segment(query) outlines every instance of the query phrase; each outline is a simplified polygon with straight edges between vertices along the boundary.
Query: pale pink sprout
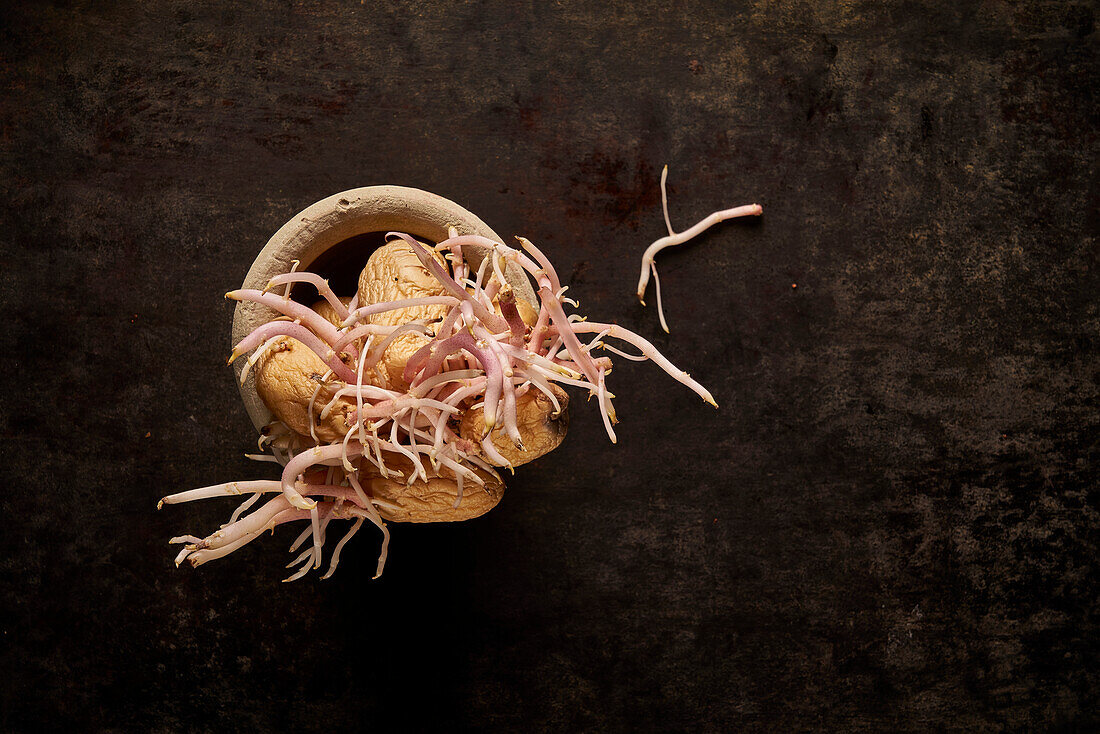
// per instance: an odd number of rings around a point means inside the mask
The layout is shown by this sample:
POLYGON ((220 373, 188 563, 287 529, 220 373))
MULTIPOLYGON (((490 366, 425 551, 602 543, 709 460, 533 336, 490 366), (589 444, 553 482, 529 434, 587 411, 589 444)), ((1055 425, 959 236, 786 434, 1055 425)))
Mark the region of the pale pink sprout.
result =
MULTIPOLYGON (((301 264, 299 259, 292 259, 291 266, 289 272, 290 276, 296 273, 301 264)), ((284 300, 290 300, 290 296, 292 288, 292 283, 287 283, 284 288, 283 296, 284 300)))
POLYGON ((451 296, 429 296, 427 297, 418 297, 359 307, 352 311, 342 325, 346 327, 363 320, 370 316, 391 311, 415 307, 434 305, 455 305, 459 300, 451 296))
POLYGON ((528 343, 528 348, 536 355, 545 355, 546 352, 543 344, 549 321, 549 312, 545 306, 541 306, 536 322, 531 332, 528 343))
MULTIPOLYGON (((361 355, 357 366, 355 384, 356 405, 357 415, 362 415, 363 411, 363 372, 368 358, 361 355)), ((366 444, 365 428, 362 419, 358 419, 355 424, 358 429, 360 443, 366 444)), ((346 435, 343 443, 344 449, 342 459, 345 466, 350 471, 347 452, 347 437, 346 435)))
POLYGON ((333 346, 334 350, 338 352, 345 348, 347 344, 355 342, 363 337, 372 336, 392 336, 395 332, 415 330, 425 334, 431 334, 422 319, 400 326, 391 326, 367 324, 356 327, 344 333, 333 346))
MULTIPOLYGON (((499 290, 504 288, 507 283, 501 263, 501 258, 494 249, 486 255, 486 259, 492 260, 493 273, 495 277, 495 283, 499 290)), ((491 302, 494 296, 498 294, 500 290, 490 296, 486 290, 485 296, 491 302)))
POLYGON ((273 455, 245 453, 244 457, 250 460, 259 462, 276 463, 280 463, 278 459, 273 455))
POLYGON ((648 357, 641 355, 632 355, 608 344, 601 342, 598 346, 602 349, 607 350, 624 358, 631 361, 647 361, 648 357))
POLYGON ((273 277, 264 288, 264 293, 280 285, 287 285, 298 282, 304 282, 314 286, 320 296, 330 304, 341 319, 346 319, 349 314, 348 309, 339 299, 332 290, 327 280, 315 274, 307 272, 292 272, 273 277))
POLYGON ((301 324, 285 321, 272 321, 259 327, 237 344, 228 361, 230 364, 243 354, 275 335, 286 336, 296 339, 319 356, 334 372, 342 381, 355 382, 355 374, 342 362, 337 357, 333 349, 307 327, 301 324))
MULTIPOLYGON (((320 545, 323 541, 323 530, 331 519, 364 516, 350 508, 343 511, 349 501, 370 516, 374 504, 393 506, 380 500, 367 499, 361 489, 334 485, 312 485, 303 482, 299 487, 310 494, 331 497, 335 502, 318 503, 310 511, 289 507, 285 496, 280 496, 270 501, 263 507, 242 520, 236 520, 204 539, 188 536, 172 540, 189 543, 176 562, 187 560, 196 566, 230 553, 255 539, 264 532, 282 523, 308 518, 312 523, 291 547, 293 553, 310 534, 315 538, 308 552, 314 568, 319 562, 320 545)), ((164 497, 163 504, 173 504, 202 498, 195 491, 164 497)), ((249 485, 248 490, 256 492, 256 498, 263 492, 278 491, 265 483, 261 486, 254 486, 260 483, 239 483, 249 485)), ((300 558, 290 564, 295 565, 300 558)), ((207 491, 215 488, 203 488, 207 491)))
POLYGON ((576 322, 570 326, 573 333, 597 333, 607 330, 607 336, 621 339, 631 344, 637 348, 649 359, 653 361, 667 373, 675 379, 691 389, 703 398, 705 402, 717 407, 713 397, 703 386, 694 380, 685 372, 677 368, 670 362, 649 342, 642 337, 617 325, 604 324, 592 322, 576 322))
POLYGON ((252 368, 259 359, 277 342, 284 338, 280 335, 275 335, 266 340, 260 347, 256 349, 243 366, 239 379, 239 383, 243 386, 252 368))
POLYGON ((562 408, 557 397, 549 387, 549 383, 545 378, 538 374, 533 372, 519 372, 520 377, 526 379, 528 383, 532 385, 549 398, 554 408, 553 416, 556 417, 561 414, 562 408))
POLYGON ((327 385, 327 381, 332 375, 331 370, 319 379, 309 402, 307 411, 309 416, 310 426, 310 435, 314 442, 318 444, 319 440, 316 431, 316 424, 314 408, 317 399, 320 393, 327 385))
MULTIPOLYGON (((418 455, 420 450, 416 440, 418 433, 423 433, 417 430, 417 421, 421 416, 420 411, 418 406, 411 406, 401 413, 395 414, 391 420, 393 424, 391 432, 399 428, 404 430, 408 439, 409 450, 418 455), (408 415, 407 419, 403 421, 401 419, 404 415, 408 415)), ((426 483, 427 479, 426 472, 422 472, 421 477, 426 483)), ((392 439, 396 443, 398 439, 392 439)), ((415 474, 412 480, 415 481, 415 474)))
POLYGON ((495 464, 500 466, 504 466, 514 471, 511 462, 501 455, 492 442, 490 433, 487 432, 483 437, 480 443, 481 448, 484 454, 495 464))
POLYGON ((330 566, 327 572, 320 578, 325 579, 330 577, 334 573, 339 562, 341 552, 343 548, 347 543, 358 531, 364 522, 365 517, 357 517, 353 523, 352 527, 336 545, 331 556, 330 566))
MULTIPOLYGON (((391 538, 388 528, 375 508, 372 503, 367 502, 366 506, 367 518, 378 527, 382 534, 383 538, 377 563, 376 572, 373 578, 376 579, 381 576, 388 553, 388 546, 391 538)), ((355 474, 350 474, 348 479, 358 495, 365 496, 365 493, 358 478, 355 474)), ((332 570, 334 570, 336 561, 334 559, 332 570)))
POLYGON ((158 510, 166 504, 175 504, 220 496, 229 496, 262 492, 274 492, 281 491, 281 482, 266 480, 231 482, 191 490, 164 497, 158 503, 158 510))
MULTIPOLYGON (((334 325, 314 310, 298 302, 253 289, 242 289, 225 293, 227 299, 239 301, 248 301, 264 305, 308 326, 319 338, 330 346, 335 353, 335 344, 340 341, 340 334, 334 325)), ((347 344, 343 347, 349 350, 354 357, 358 352, 353 345, 347 344)))
POLYGON ((506 330, 507 326, 503 319, 490 312, 482 302, 472 296, 449 275, 445 271, 438 261, 428 253, 422 245, 409 235, 397 232, 389 232, 386 237, 395 236, 401 238, 407 243, 426 269, 431 273, 444 288, 461 301, 472 303, 475 315, 484 323, 489 325, 494 332, 506 330))
POLYGON ((395 328, 376 346, 371 347, 366 358, 361 361, 368 367, 373 367, 380 360, 387 349, 396 339, 404 334, 411 333, 418 333, 431 336, 431 332, 424 324, 417 322, 413 322, 395 328))
POLYGON ((464 369, 442 372, 433 377, 424 380, 418 383, 414 388, 410 390, 410 394, 418 397, 426 395, 427 393, 444 384, 454 382, 461 382, 475 378, 482 374, 480 370, 472 369, 464 369))
POLYGON ((363 384, 359 386, 352 384, 338 389, 330 400, 318 415, 323 421, 337 405, 340 399, 347 396, 361 394, 364 399, 391 400, 401 397, 402 393, 385 389, 368 384, 363 384))
POLYGON ((686 243, 719 222, 746 216, 761 216, 763 211, 761 206, 757 204, 745 205, 719 211, 713 213, 683 232, 675 233, 672 228, 668 214, 667 204, 666 181, 668 168, 666 164, 662 172, 661 183, 662 204, 666 226, 669 234, 653 242, 643 253, 640 274, 636 294, 640 302, 645 305, 644 296, 650 276, 654 276, 660 322, 665 332, 669 331, 664 317, 659 283, 654 259, 657 253, 666 248, 686 243))
POLYGON ((550 312, 551 319, 568 352, 576 363, 580 366, 583 373, 593 385, 598 381, 597 369, 591 357, 583 350, 572 325, 565 314, 561 304, 545 286, 539 289, 539 296, 550 312))
POLYGON ((407 480, 407 484, 411 485, 419 474, 427 482, 426 472, 422 463, 417 453, 403 446, 398 439, 397 434, 398 425, 395 420, 391 425, 391 432, 389 444, 395 450, 410 460, 413 465, 413 470, 407 480))
MULTIPOLYGON (((302 546, 306 539, 312 538, 313 532, 312 524, 304 529, 290 546, 288 551, 293 552, 302 546)), ((287 564, 285 568, 290 568, 300 562, 304 556, 309 555, 313 561, 314 549, 311 545, 307 552, 301 556, 287 564)), ((331 513, 327 511, 324 516, 319 518, 319 520, 323 533, 328 521, 331 517, 331 513)), ((342 504, 341 500, 331 503, 331 508, 335 509, 337 505, 342 504)))
POLYGON ((460 475, 456 477, 456 498, 452 506, 453 509, 457 509, 460 505, 463 495, 464 484, 463 481, 463 477, 460 475))
POLYGON ((293 580, 320 566, 330 523, 345 520, 352 522, 333 551, 325 579, 336 569, 342 549, 368 519, 383 535, 376 576, 382 572, 391 536, 375 505, 392 512, 394 505, 371 497, 367 477, 380 475, 412 482, 444 475, 458 484, 457 508, 467 481, 486 485, 475 469, 497 476, 496 467, 511 466, 492 443, 493 433, 501 432, 522 449, 517 412, 518 398, 532 388, 549 397, 556 415, 563 410, 549 383, 574 386, 596 396, 604 426, 612 443, 617 419, 606 380, 613 366, 610 357, 594 357, 591 350, 600 347, 633 360, 650 360, 712 404, 711 393, 669 362, 647 340, 617 325, 590 322, 565 307, 576 308, 546 255, 526 239, 518 238, 524 251, 473 235, 452 236, 435 247, 446 254, 443 264, 414 238, 402 233, 389 233, 405 242, 448 294, 345 307, 325 281, 312 273, 291 273, 271 279, 268 289, 300 282, 312 285, 344 320, 340 330, 305 306, 266 292, 239 290, 229 296, 269 306, 292 321, 280 319, 258 327, 235 347, 231 360, 251 351, 249 368, 282 337, 295 338, 317 354, 331 371, 318 379, 309 403, 311 436, 303 439, 278 422, 266 428, 259 445, 269 444, 283 467, 280 481, 231 482, 167 496, 162 505, 222 496, 250 495, 224 526, 206 538, 185 535, 173 540, 187 544, 176 559, 198 565, 227 555, 279 524, 308 521, 290 552, 313 540, 290 563, 293 580), (397 391, 380 379, 377 363, 399 335, 414 332, 428 336, 428 342, 407 360, 403 377, 409 388, 397 391), (520 319, 512 284, 505 282, 504 263, 517 264, 538 286, 538 315, 532 328, 520 319), (366 323, 374 314, 425 305, 449 306, 433 333, 425 320, 390 327, 366 323), (315 417, 326 420, 337 405, 348 405, 353 398, 354 410, 342 415, 346 423, 340 440, 326 444, 317 439, 315 417), (464 411, 480 407, 484 412, 484 433, 470 441, 458 435, 458 421, 464 411), (489 248, 472 282, 463 246, 489 248), (605 342, 613 337, 631 344, 641 355, 626 354, 605 342), (401 457, 411 468, 406 473, 387 467, 387 458, 401 457), (277 494, 258 509, 251 509, 262 494, 277 494), (318 399, 326 386, 332 393, 322 408, 318 399), (371 381, 363 376, 373 368, 371 381))
MULTIPOLYGON (((241 504, 231 515, 227 525, 232 524, 238 520, 242 514, 252 507, 260 498, 262 495, 259 493, 255 493, 241 504)), ((281 491, 281 484, 277 490, 272 491, 281 491)))
MULTIPOLYGON (((561 285, 557 274, 549 260, 535 245, 525 238, 517 236, 516 238, 524 249, 539 263, 539 269, 533 269, 528 264, 527 268, 541 285, 546 285, 552 292, 557 293, 561 290, 561 285), (547 280, 543 283, 541 276, 545 276, 547 280)), ((519 258, 517 261, 524 264, 519 258)))
POLYGON ((617 421, 615 414, 607 394, 605 383, 605 372, 603 368, 599 368, 598 379, 597 395, 601 410, 601 414, 605 429, 612 443, 617 443, 617 439, 611 424, 617 421))
POLYGON ((468 277, 463 282, 464 286, 479 294, 483 293, 484 276, 487 271, 490 260, 486 257, 482 261, 472 282, 468 277))
POLYGON ((289 461, 284 468, 282 475, 282 484, 284 495, 288 502, 297 509, 310 510, 316 505, 316 501, 302 497, 295 485, 299 476, 312 466, 334 461, 339 461, 362 454, 362 445, 351 446, 335 445, 316 446, 299 454, 289 461))
MULTIPOLYGON (((601 368, 609 372, 612 366, 612 360, 608 357, 593 357, 592 361, 597 370, 601 368)), ((575 372, 580 367, 574 362, 560 357, 558 364, 563 367, 570 369, 575 372)))
POLYGON ((456 240, 457 236, 457 230, 450 226, 448 240, 450 252, 450 260, 454 279, 459 282, 463 282, 467 276, 469 271, 468 266, 464 259, 462 249, 462 243, 456 240))
POLYGON ((497 354, 504 374, 502 379, 503 391, 503 418, 505 431, 516 447, 522 451, 525 447, 518 429, 517 398, 513 379, 514 373, 509 359, 498 349, 497 354))

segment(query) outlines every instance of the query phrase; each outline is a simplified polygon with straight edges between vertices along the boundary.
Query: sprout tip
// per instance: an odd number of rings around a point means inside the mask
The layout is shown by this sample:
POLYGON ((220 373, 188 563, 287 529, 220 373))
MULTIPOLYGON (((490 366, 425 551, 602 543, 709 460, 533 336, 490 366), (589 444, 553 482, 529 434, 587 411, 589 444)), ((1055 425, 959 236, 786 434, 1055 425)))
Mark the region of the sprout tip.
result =
MULTIPOLYGON (((311 510, 315 508, 317 503, 312 499, 299 496, 294 498, 290 498, 291 504, 298 509, 311 510)), ((274 526, 271 526, 272 533, 274 530, 274 526)))

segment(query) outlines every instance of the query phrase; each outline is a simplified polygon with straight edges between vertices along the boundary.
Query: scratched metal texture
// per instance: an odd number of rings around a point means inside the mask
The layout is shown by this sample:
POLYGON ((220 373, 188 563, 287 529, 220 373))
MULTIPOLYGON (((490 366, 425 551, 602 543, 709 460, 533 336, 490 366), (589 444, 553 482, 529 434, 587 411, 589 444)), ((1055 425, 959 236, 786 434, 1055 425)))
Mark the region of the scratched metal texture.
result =
POLYGON ((8 731, 774 731, 1085 730, 1098 725, 1098 440, 1100 436, 1098 42, 1091 2, 428 3, 198 2, 194 1, 6 3, 0 15, 0 367, 3 373, 0 513, 0 729, 8 731), (284 529, 200 570, 173 568, 169 536, 213 531, 235 505, 217 500, 155 511, 162 494, 231 479, 273 477, 274 467, 244 460, 255 438, 226 365, 232 305, 224 301, 266 239, 298 210, 341 189, 384 183, 421 187, 461 202, 503 235, 525 234, 548 252, 586 314, 637 330, 714 392, 717 412, 650 365, 621 364, 611 377, 620 419, 617 446, 605 438, 595 405, 576 394, 569 437, 558 451, 517 471, 500 506, 480 520, 449 526, 395 526, 386 576, 370 581, 379 537, 363 530, 331 580, 280 584, 293 530, 284 529), (642 249, 663 233, 658 180, 667 161, 672 223, 682 229, 716 208, 759 201, 763 219, 725 224, 659 259, 671 335, 632 296, 642 249))

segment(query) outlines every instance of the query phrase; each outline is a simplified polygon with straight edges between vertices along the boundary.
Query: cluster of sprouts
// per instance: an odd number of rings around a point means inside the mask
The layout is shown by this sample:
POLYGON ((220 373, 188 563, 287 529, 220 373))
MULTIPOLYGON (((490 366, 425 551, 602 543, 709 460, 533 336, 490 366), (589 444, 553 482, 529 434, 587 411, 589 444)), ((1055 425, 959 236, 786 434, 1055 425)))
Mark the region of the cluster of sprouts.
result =
MULTIPOLYGON (((492 443, 493 434, 506 436, 522 450, 516 410, 517 399, 529 391, 540 391, 561 411, 550 383, 572 386, 596 397, 608 437, 615 443, 616 414, 605 381, 612 367, 611 357, 593 354, 597 347, 631 360, 650 360, 715 407, 710 392, 663 357, 649 341, 617 325, 590 321, 567 310, 576 307, 546 256, 527 239, 517 238, 522 250, 475 235, 452 234, 433 249, 398 231, 386 235, 405 241, 445 294, 364 305, 342 303, 323 278, 311 273, 293 271, 273 278, 264 290, 235 290, 226 297, 266 305, 282 316, 255 329, 234 348, 230 362, 251 353, 241 375, 242 383, 266 351, 289 336, 316 354, 329 370, 314 377, 316 385, 309 407, 310 435, 302 437, 279 422, 266 427, 259 444, 273 451, 258 457, 283 464, 280 480, 231 482, 170 495, 161 499, 161 506, 220 496, 248 495, 223 527, 204 538, 186 535, 171 540, 184 546, 175 560, 196 566, 226 556, 278 525, 302 520, 309 523, 291 546, 291 553, 301 550, 287 568, 296 568, 288 582, 320 567, 327 530, 334 519, 352 523, 334 549, 324 579, 335 571, 344 545, 368 521, 381 531, 383 538, 375 578, 383 572, 390 537, 382 514, 397 508, 370 493, 368 478, 381 477, 408 485, 440 476, 458 483, 457 508, 465 485, 486 485, 486 476, 499 480, 494 467, 512 467, 492 443), (503 270, 515 263, 537 284, 538 310, 532 326, 523 321, 503 270), (406 361, 400 386, 378 364, 393 341, 406 333, 421 333, 430 340, 406 361), (393 327, 369 323, 371 315, 429 305, 448 307, 441 321, 416 320, 393 327), (339 404, 353 404, 342 440, 324 442, 318 436, 314 410, 323 399, 322 420, 339 404), (340 317, 340 326, 288 297, 294 283, 310 283, 340 317), (485 430, 479 440, 461 437, 456 426, 465 410, 483 409, 485 430), (463 254, 463 247, 485 248, 486 254, 475 272, 463 254), (270 292, 285 285, 284 294, 270 292), (253 510, 264 495, 271 497, 253 510)), ((648 268, 656 251, 706 229, 699 225, 647 250, 648 268)), ((648 271, 643 260, 642 294, 648 271)))

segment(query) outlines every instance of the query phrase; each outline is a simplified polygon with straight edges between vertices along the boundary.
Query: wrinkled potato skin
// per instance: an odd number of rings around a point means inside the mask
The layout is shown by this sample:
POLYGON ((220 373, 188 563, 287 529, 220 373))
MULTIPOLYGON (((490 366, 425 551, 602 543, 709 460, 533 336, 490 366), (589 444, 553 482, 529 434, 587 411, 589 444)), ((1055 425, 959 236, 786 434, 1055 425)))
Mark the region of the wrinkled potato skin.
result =
MULTIPOLYGON (((368 305, 403 299, 447 295, 442 286, 423 266, 409 245, 401 240, 394 240, 377 249, 370 257, 359 279, 359 305, 368 305)), ((378 365, 391 389, 404 390, 409 387, 401 375, 409 357, 428 342, 428 336, 411 333, 399 336, 388 348, 378 365)), ((449 307, 443 305, 406 308, 368 316, 368 323, 379 325, 401 325, 417 319, 439 320, 445 317, 449 307)), ((437 253, 433 253, 442 264, 443 260, 437 253)))
MULTIPOLYGON (((504 484, 497 478, 480 469, 473 469, 486 483, 483 487, 468 479, 464 480, 463 493, 459 506, 455 509, 454 502, 458 496, 456 480, 444 477, 431 477, 425 482, 419 478, 407 487, 403 479, 383 478, 377 475, 370 477, 368 490, 371 496, 399 506, 401 510, 379 507, 378 511, 385 520, 397 522, 451 522, 471 519, 486 513, 499 503, 505 490, 504 484)), ((411 464, 400 467, 394 466, 406 472, 411 471, 411 464)))
MULTIPOLYGON (((560 415, 554 415, 553 404, 547 396, 533 387, 517 400, 517 423, 524 446, 523 451, 515 445, 503 430, 495 430, 490 439, 498 452, 515 467, 534 460, 558 447, 564 439, 568 426, 568 394, 556 385, 551 384, 551 390, 558 399, 562 410, 560 415)), ((459 428, 459 434, 462 438, 479 443, 484 432, 484 413, 482 408, 468 410, 463 414, 459 428)))
MULTIPOLYGON (((446 295, 446 290, 423 266, 409 245, 401 240, 395 240, 374 251, 359 278, 359 304, 366 305, 411 298, 446 295)), ((407 360, 419 349, 428 343, 428 337, 418 334, 407 334, 397 338, 384 354, 379 366, 392 389, 404 390, 409 387, 402 376, 407 360)), ((450 309, 446 305, 400 309, 367 317, 369 323, 381 325, 401 325, 417 319, 442 320, 450 309)), ((516 306, 522 320, 530 327, 537 321, 538 311, 522 299, 516 299, 516 306)), ((445 264, 440 254, 429 249, 441 264, 445 264)), ((500 313, 499 304, 495 310, 500 313)))
MULTIPOLYGON (((446 295, 444 288, 421 263, 409 245, 402 240, 392 240, 373 252, 359 277, 359 300, 361 306, 401 299, 446 295)), ((399 325, 415 319, 439 319, 444 317, 448 309, 446 305, 408 308, 369 316, 369 323, 384 325, 399 325)), ((446 265, 441 256, 426 246, 440 264, 446 265)))
MULTIPOLYGON (((342 324, 342 320, 328 301, 322 298, 312 305, 312 309, 335 326, 339 328, 342 324)), ((346 308, 351 302, 351 298, 344 297, 338 299, 346 308)))
MULTIPOLYGON (((329 368, 312 350, 293 338, 284 337, 273 345, 258 361, 254 372, 257 392, 270 411, 296 433, 309 437, 310 433, 308 407, 317 383, 314 378, 323 376, 329 368)), ((314 405, 316 431, 319 438, 326 442, 341 441, 346 430, 345 417, 355 407, 349 403, 339 404, 322 422, 318 415, 333 395, 333 389, 323 387, 314 405)))

